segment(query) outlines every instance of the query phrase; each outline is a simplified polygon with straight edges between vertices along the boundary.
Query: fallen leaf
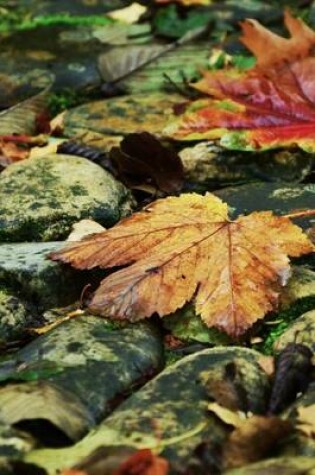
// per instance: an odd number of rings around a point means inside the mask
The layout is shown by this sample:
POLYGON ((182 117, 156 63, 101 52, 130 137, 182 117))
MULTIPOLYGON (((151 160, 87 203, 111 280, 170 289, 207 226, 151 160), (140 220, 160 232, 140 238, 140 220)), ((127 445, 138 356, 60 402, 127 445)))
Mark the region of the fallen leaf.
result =
POLYGON ((177 153, 161 144, 153 135, 146 132, 130 134, 124 138, 120 145, 120 149, 116 148, 112 149, 110 156, 115 167, 119 178, 124 183, 131 187, 141 184, 154 184, 159 189, 167 193, 175 193, 179 191, 183 185, 184 177, 183 165, 177 153))
POLYGON ((123 21, 124 22, 130 24, 137 23, 141 16, 146 12, 147 9, 148 8, 136 2, 134 2, 127 7, 117 10, 108 13, 107 16, 115 20, 123 21))
POLYGON ((226 408, 215 402, 208 404, 208 410, 213 413, 221 420, 226 424, 231 425, 234 427, 240 427, 243 423, 244 425, 244 419, 246 419, 246 415, 243 413, 236 412, 226 408))
POLYGON ((254 20, 246 20, 241 23, 243 34, 241 41, 256 57, 257 65, 246 71, 241 71, 235 68, 229 68, 219 71, 205 72, 202 80, 192 86, 213 98, 193 102, 179 121, 166 128, 165 133, 177 139, 194 140, 202 138, 221 139, 221 145, 231 149, 248 150, 265 149, 288 146, 297 146, 308 152, 314 152, 315 148, 314 128, 315 124, 315 90, 314 85, 315 59, 313 52, 315 41, 315 33, 300 19, 293 18, 287 10, 285 16, 285 24, 291 35, 290 39, 283 38, 273 33, 254 20))
POLYGON ((291 423, 283 420, 275 416, 270 417, 258 416, 252 416, 246 420, 232 432, 223 448, 222 458, 225 468, 231 468, 238 467, 255 462, 265 457, 270 450, 274 449, 275 445, 289 435, 293 429, 291 423))
POLYGON ((72 230, 67 239, 67 241, 78 241, 87 236, 105 231, 105 228, 101 225, 93 220, 89 219, 84 219, 72 225, 72 230))
POLYGON ((296 425, 298 430, 302 432, 304 434, 309 437, 315 438, 315 404, 308 406, 300 406, 297 411, 298 416, 296 425))
POLYGON ((112 475, 167 475, 169 471, 169 465, 167 461, 163 458, 154 455, 150 449, 141 449, 133 454, 125 461, 121 465, 118 469, 114 471, 112 475))
POLYGON ((204 5, 210 5, 212 2, 212 0, 155 0, 157 4, 165 4, 173 2, 175 2, 179 3, 184 6, 204 5))
POLYGON ((91 301, 90 311, 103 316, 134 321, 150 316, 155 312, 162 316, 172 313, 194 297, 196 311, 210 328, 214 326, 235 337, 242 334, 269 311, 276 307, 281 287, 287 284, 290 273, 289 256, 299 256, 315 249, 304 233, 285 216, 275 216, 270 212, 256 212, 233 221, 228 220, 228 206, 214 195, 185 194, 178 197, 170 197, 157 201, 103 233, 98 234, 50 255, 51 259, 69 263, 77 269, 108 268, 120 266, 127 266, 104 279, 91 301))

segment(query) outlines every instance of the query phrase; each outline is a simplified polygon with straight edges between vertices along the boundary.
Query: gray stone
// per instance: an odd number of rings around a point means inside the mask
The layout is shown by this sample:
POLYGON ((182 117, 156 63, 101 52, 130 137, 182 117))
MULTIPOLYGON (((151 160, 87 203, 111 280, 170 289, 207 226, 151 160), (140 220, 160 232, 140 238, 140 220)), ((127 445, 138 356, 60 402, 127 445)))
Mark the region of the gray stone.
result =
POLYGON ((205 439, 216 451, 225 440, 230 429, 220 419, 208 412, 207 407, 212 395, 209 391, 209 378, 212 382, 212 387, 218 384, 226 377, 227 368, 232 365, 238 375, 242 375, 241 390, 245 395, 247 410, 258 414, 264 411, 269 384, 267 376, 258 364, 260 354, 248 349, 232 347, 224 348, 208 349, 185 358, 170 366, 119 406, 102 424, 73 447, 60 450, 41 450, 28 453, 26 460, 45 468, 50 475, 54 475, 60 469, 73 466, 100 446, 117 445, 125 444, 140 447, 158 448, 173 466, 183 467, 192 455, 194 450, 205 439))
POLYGON ((61 324, 47 333, 41 336, 19 351, 11 360, 0 363, 0 380, 23 381, 18 384, 9 384, 0 389, 0 416, 7 424, 14 424, 23 420, 40 418, 51 422, 73 440, 77 440, 103 417, 109 414, 119 399, 158 371, 163 366, 163 349, 161 337, 155 327, 148 323, 133 324, 121 328, 115 327, 106 319, 86 314, 61 324))
POLYGON ((30 321, 29 310, 24 302, 11 292, 4 288, 0 288, 0 343, 9 341, 20 337, 30 321))
POLYGON ((6 282, 6 285, 10 285, 14 291, 18 291, 25 299, 30 301, 41 310, 69 304, 79 297, 81 289, 84 285, 77 273, 68 266, 63 267, 47 258, 48 253, 60 248, 64 243, 56 242, 51 243, 26 243, 4 244, 0 245, 0 282, 6 282))
POLYGON ((38 241, 61 240, 69 234, 72 224, 84 218, 89 218, 93 219, 106 227, 111 226, 130 211, 132 202, 130 194, 125 187, 99 166, 86 159, 69 155, 53 155, 33 158, 12 165, 3 172, 0 177, 0 241, 38 241))
POLYGON ((311 310, 298 318, 295 321, 274 343, 274 350, 278 352, 282 350, 289 344, 293 343, 302 344, 308 346, 313 353, 315 353, 315 310, 311 310))

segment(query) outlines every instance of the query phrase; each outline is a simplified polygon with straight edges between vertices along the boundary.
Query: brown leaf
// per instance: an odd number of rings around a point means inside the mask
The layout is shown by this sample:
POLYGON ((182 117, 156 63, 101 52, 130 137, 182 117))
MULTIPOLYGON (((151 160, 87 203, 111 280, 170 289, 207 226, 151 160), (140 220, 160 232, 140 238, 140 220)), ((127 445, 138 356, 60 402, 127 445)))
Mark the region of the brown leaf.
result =
POLYGON ((226 468, 239 467, 259 460, 266 456, 270 450, 274 448, 277 443, 289 435, 292 431, 292 426, 289 421, 285 421, 275 416, 270 417, 256 416, 252 416, 241 424, 231 433, 227 442, 223 448, 223 462, 226 468))
POLYGON ((127 266, 104 279, 95 294, 90 306, 92 312, 109 317, 134 321, 150 316, 155 312, 162 316, 172 313, 194 297, 197 312, 209 327, 215 326, 233 336, 239 336, 277 305, 281 287, 286 284, 290 275, 289 256, 298 256, 313 251, 314 247, 299 227, 294 225, 286 216, 275 216, 270 212, 255 212, 231 222, 228 217, 227 205, 213 195, 184 194, 179 197, 171 197, 154 202, 142 211, 124 220, 109 230, 75 244, 51 255, 52 259, 70 263, 78 269, 105 268, 127 266))
POLYGON ((146 132, 130 134, 124 138, 120 145, 120 149, 116 148, 112 149, 110 156, 117 170, 119 178, 126 184, 131 187, 146 183, 153 183, 162 191, 169 193, 174 193, 179 191, 182 187, 184 178, 183 173, 183 166, 180 158, 175 152, 161 144, 153 135, 146 132))
POLYGON ((133 454, 125 461, 121 465, 118 469, 113 472, 113 475, 167 475, 169 471, 169 466, 168 462, 164 459, 153 454, 151 450, 147 449, 139 450, 133 454))

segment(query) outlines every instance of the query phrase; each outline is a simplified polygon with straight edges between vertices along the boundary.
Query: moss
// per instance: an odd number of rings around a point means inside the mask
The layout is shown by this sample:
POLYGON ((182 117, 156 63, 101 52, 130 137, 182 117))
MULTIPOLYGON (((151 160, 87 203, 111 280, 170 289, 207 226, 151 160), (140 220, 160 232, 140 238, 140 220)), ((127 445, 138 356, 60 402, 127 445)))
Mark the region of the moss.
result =
POLYGON ((298 300, 295 304, 277 313, 273 313, 267 321, 265 322, 259 335, 263 340, 263 342, 253 346, 253 348, 268 355, 273 355, 274 353, 273 347, 275 342, 294 321, 303 314, 315 308, 315 297, 312 296, 298 300))
POLYGON ((28 18, 27 15, 23 9, 12 12, 7 11, 2 16, 0 24, 0 32, 4 33, 25 30, 33 29, 38 27, 59 25, 70 26, 102 26, 115 22, 111 19, 101 15, 87 15, 83 16, 66 14, 57 14, 43 15, 32 18, 28 18))

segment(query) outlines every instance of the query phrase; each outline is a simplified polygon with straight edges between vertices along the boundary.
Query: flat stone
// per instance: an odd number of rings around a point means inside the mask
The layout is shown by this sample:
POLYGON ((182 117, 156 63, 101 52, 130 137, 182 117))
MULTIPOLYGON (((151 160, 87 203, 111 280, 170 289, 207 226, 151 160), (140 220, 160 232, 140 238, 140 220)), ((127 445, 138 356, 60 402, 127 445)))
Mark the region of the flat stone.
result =
POLYGON ((184 358, 166 369, 123 403, 99 426, 73 447, 57 451, 51 450, 41 450, 30 453, 26 460, 45 468, 50 475, 54 475, 60 469, 73 466, 100 446, 119 445, 124 444, 139 447, 161 447, 163 456, 169 460, 172 466, 184 466, 196 447, 205 439, 216 449, 224 442, 229 430, 218 418, 207 411, 207 406, 212 397, 208 389, 209 377, 216 384, 223 379, 228 365, 235 365, 236 372, 242 375, 242 389, 245 395, 247 409, 255 413, 264 411, 269 384, 267 376, 258 364, 260 354, 248 349, 231 347, 230 348, 208 349, 184 358))
POLYGON ((25 302, 11 292, 4 288, 0 284, 0 343, 4 343, 19 338, 23 333, 23 332, 29 324, 31 320, 30 315, 30 310, 25 302))
POLYGON ((132 199, 127 189, 102 168, 86 159, 69 155, 52 154, 44 157, 36 157, 11 165, 0 175, 0 241, 46 241, 61 240, 69 234, 72 224, 84 218, 90 218, 107 227, 112 225, 128 213, 131 209, 132 199))
MULTIPOLYGON (((232 217, 235 217, 241 214, 248 214, 254 211, 270 210, 279 215, 284 215, 299 210, 306 210, 314 208, 315 192, 315 184, 308 184, 296 185, 273 183, 253 183, 235 187, 226 188, 215 193, 218 196, 229 205, 232 217)), ((311 228, 315 221, 314 217, 295 219, 294 222, 304 229, 311 228)))
POLYGON ((86 314, 62 324, 36 339, 17 353, 11 360, 0 363, 0 380, 26 381, 23 383, 6 385, 0 389, 0 417, 8 424, 22 423, 25 419, 43 419, 52 423, 73 440, 77 440, 90 428, 111 412, 121 397, 125 395, 157 372, 163 366, 163 349, 161 337, 155 327, 147 323, 134 324, 121 328, 116 328, 106 319, 86 314))
POLYGON ((292 343, 301 344, 308 346, 313 353, 315 353, 315 310, 310 310, 312 311, 307 312, 295 320, 293 324, 275 341, 274 346, 274 350, 278 352, 284 349, 287 345, 292 343))
POLYGON ((32 302, 39 311, 54 307, 66 305, 71 303, 79 296, 84 284, 75 271, 68 266, 62 267, 58 264, 48 259, 47 255, 51 252, 60 248, 65 243, 55 242, 50 243, 26 243, 4 244, 0 245, 0 282, 4 282, 25 299, 32 302))

